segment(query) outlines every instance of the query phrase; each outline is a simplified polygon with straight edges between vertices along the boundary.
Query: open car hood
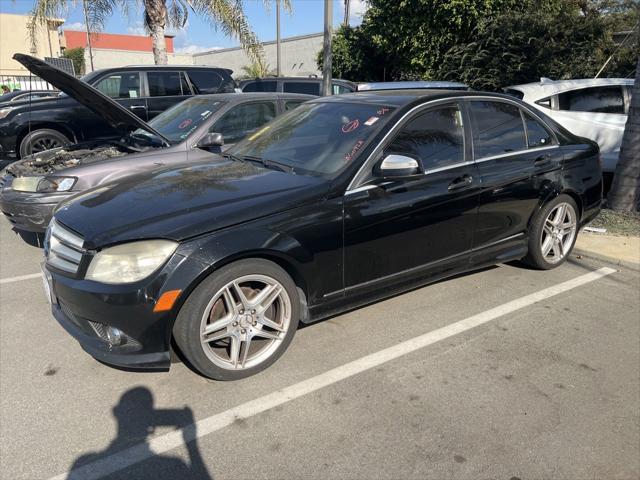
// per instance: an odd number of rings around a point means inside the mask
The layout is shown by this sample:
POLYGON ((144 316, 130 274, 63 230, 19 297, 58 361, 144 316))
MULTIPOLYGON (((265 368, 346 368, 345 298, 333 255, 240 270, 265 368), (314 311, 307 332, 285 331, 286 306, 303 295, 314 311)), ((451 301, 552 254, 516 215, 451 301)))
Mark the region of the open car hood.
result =
POLYGON ((49 83, 98 115, 119 132, 125 135, 139 128, 159 137, 169 145, 170 143, 167 139, 145 122, 125 108, 110 98, 88 84, 41 60, 25 54, 16 53, 12 58, 24 66, 31 72, 49 83))

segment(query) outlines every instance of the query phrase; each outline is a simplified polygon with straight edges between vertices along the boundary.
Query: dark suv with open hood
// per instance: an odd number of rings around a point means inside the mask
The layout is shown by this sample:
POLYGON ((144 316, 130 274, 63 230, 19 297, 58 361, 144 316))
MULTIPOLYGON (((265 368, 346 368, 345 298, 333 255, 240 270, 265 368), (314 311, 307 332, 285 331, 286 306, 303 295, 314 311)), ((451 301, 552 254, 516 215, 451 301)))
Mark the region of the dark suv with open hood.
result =
MULTIPOLYGON (((82 80, 116 101, 145 122, 173 105, 193 95, 233 92, 236 86, 231 76, 232 71, 223 68, 194 66, 147 65, 143 66, 128 66, 98 70, 88 74, 82 80)), ((0 108, 0 158, 22 158, 32 153, 87 140, 117 135, 110 123, 75 99, 63 94, 54 98, 21 101, 0 108)), ((29 56, 16 54, 14 58, 30 69, 29 56)))
POLYGON ((18 231, 44 232, 56 205, 67 198, 89 188, 135 175, 144 171, 158 169, 185 162, 194 163, 208 160, 246 136, 255 132, 272 119, 314 97, 308 95, 273 93, 231 93, 194 96, 170 108, 146 123, 94 88, 37 59, 32 58, 25 60, 31 70, 99 115, 119 133, 119 137, 109 141, 97 141, 49 150, 11 164, 0 176, 0 210, 18 231))

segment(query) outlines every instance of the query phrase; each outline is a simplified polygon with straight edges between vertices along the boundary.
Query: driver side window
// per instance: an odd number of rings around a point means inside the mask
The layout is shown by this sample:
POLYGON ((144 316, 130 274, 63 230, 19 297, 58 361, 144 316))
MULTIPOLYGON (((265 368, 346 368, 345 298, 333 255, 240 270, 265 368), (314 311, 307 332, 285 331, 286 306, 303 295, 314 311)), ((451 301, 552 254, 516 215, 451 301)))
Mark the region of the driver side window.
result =
POLYGON ((397 154, 409 156, 417 159, 422 163, 422 167, 426 171, 464 162, 464 130, 461 111, 457 105, 444 105, 419 114, 407 123, 386 150, 386 154, 397 154))

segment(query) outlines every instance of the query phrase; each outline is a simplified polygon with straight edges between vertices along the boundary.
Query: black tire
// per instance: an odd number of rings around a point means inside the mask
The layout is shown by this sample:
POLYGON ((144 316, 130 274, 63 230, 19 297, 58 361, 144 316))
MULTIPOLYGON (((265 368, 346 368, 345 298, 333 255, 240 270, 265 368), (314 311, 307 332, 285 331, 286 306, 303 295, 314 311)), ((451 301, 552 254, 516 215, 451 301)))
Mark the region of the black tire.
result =
POLYGON ((578 235, 579 227, 579 210, 575 201, 568 195, 562 194, 548 202, 537 212, 530 225, 528 243, 528 254, 523 260, 524 263, 534 268, 542 270, 547 270, 555 268, 564 263, 569 256, 575 244, 578 235), (542 250, 542 239, 545 221, 553 210, 562 203, 568 204, 573 210, 576 224, 575 231, 567 252, 559 261, 553 262, 547 261, 542 250))
POLYGON ((50 149, 69 145, 70 143, 69 139, 63 134, 55 130, 49 129, 38 129, 26 135, 22 140, 19 147, 20 158, 24 158, 34 153, 50 149))
POLYGON ((215 271, 202 281, 190 295, 180 310, 173 329, 173 337, 187 363, 195 370, 204 376, 215 380, 228 381, 242 379, 255 374, 267 368, 280 358, 291 342, 296 332, 300 316, 300 301, 298 291, 295 284, 289 275, 275 263, 262 259, 246 259, 229 264, 215 271), (201 342, 201 321, 209 303, 217 292, 234 280, 247 275, 262 275, 270 277, 280 283, 289 297, 291 309, 289 326, 277 349, 261 363, 252 367, 239 370, 234 370, 223 368, 213 363, 207 355, 201 342))

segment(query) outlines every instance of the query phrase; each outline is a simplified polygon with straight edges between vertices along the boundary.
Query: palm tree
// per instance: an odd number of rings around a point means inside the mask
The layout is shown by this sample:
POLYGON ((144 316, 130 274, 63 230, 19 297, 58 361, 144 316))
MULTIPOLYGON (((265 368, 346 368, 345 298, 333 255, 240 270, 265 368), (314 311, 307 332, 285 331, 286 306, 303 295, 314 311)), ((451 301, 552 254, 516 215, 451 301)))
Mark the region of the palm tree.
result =
MULTIPOLYGON (((237 38, 252 62, 263 61, 263 51, 262 46, 249 24, 242 7, 242 0, 136 0, 144 9, 144 23, 153 40, 154 59, 156 64, 167 64, 165 33, 168 28, 182 28, 186 23, 190 11, 208 20, 214 28, 220 28, 227 36, 237 38)), ((107 19, 113 14, 123 12, 126 16, 134 3, 129 0, 92 0, 85 3, 87 11, 87 28, 93 32, 101 31, 107 19)), ((31 42, 35 44, 36 30, 46 24, 47 18, 63 16, 69 7, 75 6, 83 0, 36 0, 29 24, 31 42)), ((271 0, 263 0, 267 8, 271 0)), ((290 1, 286 0, 285 5, 290 9, 290 1)))
POLYGON ((611 190, 608 196, 608 206, 614 210, 623 211, 640 210, 640 55, 636 66, 635 81, 632 91, 632 97, 622 142, 619 160, 617 164, 611 190))
POLYGON ((275 72, 271 68, 269 64, 261 61, 258 61, 244 66, 240 69, 245 73, 241 76, 244 78, 263 78, 269 76, 274 76, 275 72))

